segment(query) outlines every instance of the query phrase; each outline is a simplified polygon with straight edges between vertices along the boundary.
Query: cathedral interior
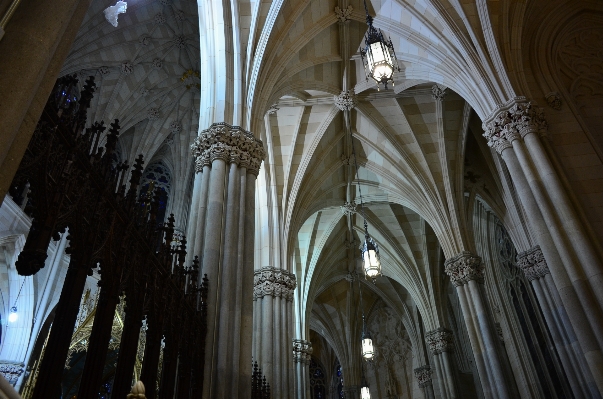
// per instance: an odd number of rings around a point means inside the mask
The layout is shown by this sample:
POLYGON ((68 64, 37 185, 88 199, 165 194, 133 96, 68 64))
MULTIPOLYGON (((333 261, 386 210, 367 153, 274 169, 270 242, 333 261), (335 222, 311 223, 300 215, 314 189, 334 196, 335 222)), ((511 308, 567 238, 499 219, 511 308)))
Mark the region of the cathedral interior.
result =
POLYGON ((251 399, 601 399, 603 395, 603 1, 597 0, 123 0, 0 0, 0 397, 14 399, 251 399))

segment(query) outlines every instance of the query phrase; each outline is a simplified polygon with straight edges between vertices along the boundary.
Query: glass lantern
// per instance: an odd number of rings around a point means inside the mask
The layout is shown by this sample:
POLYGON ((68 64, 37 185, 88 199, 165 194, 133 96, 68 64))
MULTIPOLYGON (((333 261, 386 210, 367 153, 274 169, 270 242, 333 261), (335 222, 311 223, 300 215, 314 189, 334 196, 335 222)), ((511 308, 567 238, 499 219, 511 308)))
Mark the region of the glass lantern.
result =
POLYGON ((364 49, 360 48, 360 53, 365 69, 367 80, 370 78, 376 82, 379 91, 379 84, 383 84, 386 90, 389 83, 394 83, 393 78, 394 71, 400 71, 394 49, 391 39, 387 40, 385 39, 381 30, 373 27, 373 18, 368 14, 368 10, 365 2, 366 18, 368 29, 365 38, 365 44, 364 49))
POLYGON ((18 307, 14 306, 10 309, 9 317, 8 315, 8 321, 12 323, 16 322, 18 318, 17 308, 18 307))
POLYGON ((374 348, 373 344, 372 339, 369 332, 365 330, 362 335, 362 345, 361 343, 362 357, 366 360, 372 360, 374 356, 374 348))
POLYGON ((370 399, 371 397, 369 387, 365 386, 361 388, 361 399, 370 399))
POLYGON ((365 237, 365 241, 363 245, 362 250, 363 268, 365 273, 365 277, 372 279, 375 283, 376 278, 382 275, 381 270, 381 265, 379 253, 379 249, 377 244, 367 233, 365 237))

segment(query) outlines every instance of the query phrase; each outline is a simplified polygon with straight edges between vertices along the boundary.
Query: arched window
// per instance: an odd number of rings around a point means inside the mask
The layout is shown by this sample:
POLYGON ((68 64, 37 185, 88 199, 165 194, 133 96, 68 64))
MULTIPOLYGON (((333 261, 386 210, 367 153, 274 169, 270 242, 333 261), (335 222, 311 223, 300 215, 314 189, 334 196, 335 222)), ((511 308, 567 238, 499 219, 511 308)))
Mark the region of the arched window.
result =
POLYGON ((158 223, 162 223, 165 219, 166 213, 171 187, 171 174, 168 168, 161 162, 157 162, 148 166, 143 174, 141 181, 140 198, 142 199, 147 193, 151 182, 154 182, 154 187, 160 190, 159 208, 157 218, 158 223))
POLYGON ((311 399, 327 399, 327 393, 325 381, 325 374, 324 369, 318 360, 313 357, 312 356, 310 364, 310 377, 311 399))

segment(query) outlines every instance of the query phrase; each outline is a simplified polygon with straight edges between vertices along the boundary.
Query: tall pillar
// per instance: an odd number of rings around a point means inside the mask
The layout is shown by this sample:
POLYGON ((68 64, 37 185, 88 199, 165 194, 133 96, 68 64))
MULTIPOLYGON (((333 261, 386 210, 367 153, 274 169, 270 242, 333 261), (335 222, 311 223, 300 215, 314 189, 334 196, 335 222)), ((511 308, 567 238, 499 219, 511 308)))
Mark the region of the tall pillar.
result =
POLYGON ((254 335, 256 338, 254 358, 258 363, 270 385, 272 397, 287 398, 292 396, 294 388, 293 373, 294 366, 291 348, 291 332, 293 308, 292 304, 296 281, 295 275, 284 270, 271 267, 264 267, 254 272, 254 314, 256 319, 254 335))
POLYGON ((603 337, 600 333, 603 329, 603 309, 600 302, 600 293, 597 272, 601 267, 599 262, 595 259, 594 263, 584 264, 583 261, 594 258, 590 242, 576 219, 574 211, 566 195, 562 192, 556 173, 552 168, 547 154, 542 150, 539 135, 545 134, 547 127, 542 111, 536 109, 523 97, 517 97, 497 109, 483 124, 488 145, 496 150, 503 158, 508 168, 527 216, 536 240, 541 247, 557 292, 571 323, 581 350, 595 380, 599 393, 603 392, 603 337), (576 237, 583 238, 581 245, 576 245, 576 237), (582 251, 584 246, 588 247, 586 251, 582 251), (569 230, 566 230, 565 221, 569 230))
POLYGON ((206 274, 211 283, 207 301, 207 328, 203 389, 203 398, 246 398, 251 396, 251 344, 253 312, 252 302, 253 282, 253 256, 255 180, 265 155, 262 142, 241 128, 224 123, 214 123, 207 129, 201 132, 191 147, 196 163, 196 172, 204 175, 195 179, 195 191, 200 191, 191 207, 198 211, 192 213, 197 227, 194 246, 202 249, 202 271, 199 276, 206 274))
POLYGON ((517 264, 522 270, 532 286, 547 324, 548 329, 551 335, 573 394, 576 399, 601 398, 591 372, 582 353, 578 340, 551 276, 548 266, 540 247, 538 246, 517 255, 517 264))
POLYGON ((475 256, 469 252, 465 251, 445 261, 445 271, 456 287, 479 375, 484 393, 485 398, 512 399, 510 381, 506 381, 503 365, 498 348, 498 336, 488 310, 483 284, 484 280, 484 267, 480 257, 475 256))
POLYGON ((432 376, 432 371, 430 365, 425 365, 414 369, 414 373, 419 385, 422 390, 424 394, 424 399, 435 399, 435 394, 433 389, 432 376))
MULTIPOLYGON (((451 355, 454 349, 454 340, 452 332, 445 328, 439 328, 426 333, 426 341, 430 350, 433 354, 435 370, 439 380, 440 390, 440 395, 442 399, 453 399, 458 398, 454 368, 451 355)), ((422 367, 420 375, 426 376, 426 369, 422 367)), ((429 369, 430 382, 431 380, 431 370, 429 369)), ((431 389, 433 393, 432 385, 431 389)))
POLYGON ((293 339, 293 359, 295 367, 295 399, 310 399, 310 385, 309 376, 310 378, 309 370, 310 358, 313 351, 312 345, 310 341, 299 339, 293 339))

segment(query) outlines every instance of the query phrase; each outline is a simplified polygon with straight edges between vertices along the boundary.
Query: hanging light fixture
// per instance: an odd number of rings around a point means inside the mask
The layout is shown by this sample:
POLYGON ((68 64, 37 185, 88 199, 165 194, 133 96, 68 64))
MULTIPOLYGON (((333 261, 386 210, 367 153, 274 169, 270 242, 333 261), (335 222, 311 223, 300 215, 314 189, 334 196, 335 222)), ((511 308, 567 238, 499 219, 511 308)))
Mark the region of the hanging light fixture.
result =
POLYGON ((16 306, 12 306, 14 307, 11 307, 10 312, 8 317, 8 321, 11 323, 13 323, 17 321, 18 319, 17 307, 16 306))
POLYGON ((361 399, 369 399, 371 398, 370 391, 368 384, 364 376, 364 372, 363 370, 361 389, 361 399))
POLYGON ((365 240, 361 250, 362 254, 363 263, 363 267, 365 274, 365 278, 371 278, 374 284, 375 282, 376 278, 382 275, 381 270, 381 265, 379 253, 379 248, 377 243, 369 236, 366 221, 365 222, 365 240))
POLYGON ((361 351, 362 357, 366 360, 372 360, 375 353, 373 344, 372 339, 370 333, 366 328, 364 317, 363 314, 363 329, 362 336, 361 351))
POLYGON ((367 80, 370 78, 376 82, 379 91, 379 84, 383 84, 386 91, 390 82, 394 86, 393 75, 395 71, 400 71, 397 61, 397 59, 391 38, 386 41, 381 30, 373 27, 373 19, 370 15, 365 0, 364 5, 366 13, 366 21, 368 29, 365 35, 365 47, 360 49, 361 56, 365 69, 367 80))

